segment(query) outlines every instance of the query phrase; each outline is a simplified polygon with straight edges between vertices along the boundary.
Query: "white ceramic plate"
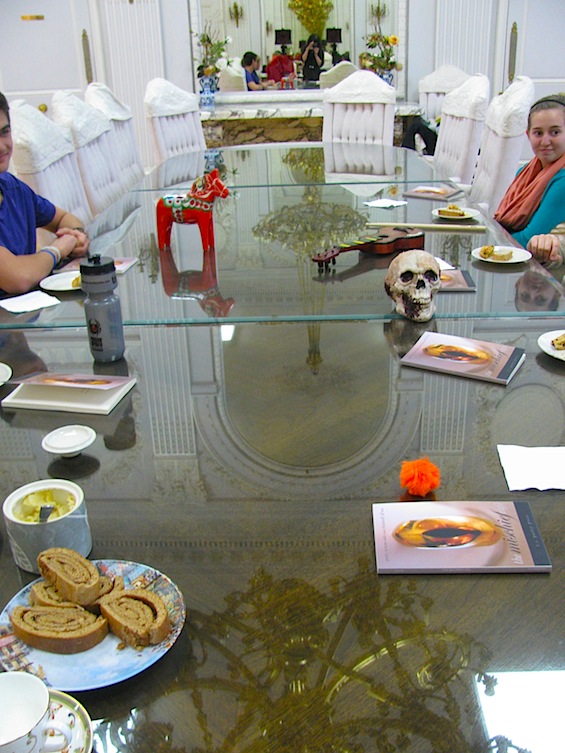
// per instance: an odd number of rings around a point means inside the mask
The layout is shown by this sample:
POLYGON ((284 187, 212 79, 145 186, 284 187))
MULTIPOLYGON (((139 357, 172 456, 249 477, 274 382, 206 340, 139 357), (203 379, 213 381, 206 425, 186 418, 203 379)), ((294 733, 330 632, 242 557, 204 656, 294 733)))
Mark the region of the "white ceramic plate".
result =
POLYGON ((476 259, 483 262, 498 264, 510 264, 524 262, 530 259, 532 255, 529 251, 514 247, 494 246, 495 253, 503 253, 512 252, 512 257, 508 260, 500 260, 489 258, 482 258, 480 255, 481 248, 472 249, 471 255, 476 259))
POLYGON ((55 292, 72 291, 76 291, 81 290, 81 287, 73 287, 72 282, 78 277, 80 277, 80 273, 71 271, 69 272, 63 272, 49 276, 40 281, 39 285, 43 290, 55 292))
POLYGON ((12 370, 10 366, 4 363, 0 362, 0 386, 8 381, 12 375, 12 370))
POLYGON ((10 600, 0 615, 0 666, 7 671, 21 669, 41 677, 48 686, 68 691, 85 691, 109 686, 136 675, 152 665, 164 656, 174 644, 184 625, 186 610, 181 592, 169 578, 150 566, 119 560, 92 560, 103 575, 123 576, 125 588, 143 587, 158 594, 165 603, 172 626, 169 634, 159 645, 151 645, 139 650, 130 646, 121 649, 122 641, 116 635, 109 633, 102 642, 90 649, 79 653, 66 655, 47 652, 30 647, 14 636, 9 617, 15 606, 29 604, 29 594, 34 581, 23 588, 10 600))
POLYGON ((472 208, 459 207, 464 213, 464 215, 454 217, 450 217, 444 216, 440 214, 440 210, 444 208, 437 208, 432 210, 432 215, 436 218, 445 221, 452 222, 456 222, 462 220, 470 219, 474 219, 480 216, 479 210, 471 209, 472 208))
POLYGON ((67 425, 56 429, 44 437, 42 441, 42 447, 45 451, 65 457, 72 457, 78 454, 92 444, 96 437, 96 433, 91 427, 83 425, 67 425))
POLYGON ((557 350, 552 344, 552 340, 565 333, 564 330, 556 330, 554 331, 550 331, 543 334, 538 338, 538 345, 543 352, 559 360, 565 361, 565 350, 557 350))
POLYGON ((50 689, 49 693, 50 699, 50 715, 52 719, 61 723, 66 724, 72 729, 72 735, 71 744, 67 749, 73 753, 91 753, 93 742, 93 738, 92 725, 90 717, 83 706, 73 697, 61 691, 50 689))

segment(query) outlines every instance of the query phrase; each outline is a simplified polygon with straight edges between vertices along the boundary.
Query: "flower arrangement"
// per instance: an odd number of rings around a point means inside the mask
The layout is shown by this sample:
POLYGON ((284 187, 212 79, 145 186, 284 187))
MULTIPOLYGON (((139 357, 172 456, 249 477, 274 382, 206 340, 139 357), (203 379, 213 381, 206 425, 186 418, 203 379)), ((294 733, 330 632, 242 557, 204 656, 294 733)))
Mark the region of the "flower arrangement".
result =
POLYGON ((198 77, 206 76, 210 76, 218 73, 230 64, 230 60, 227 55, 226 48, 232 41, 230 36, 222 38, 214 32, 210 24, 206 23, 201 33, 195 34, 200 50, 200 60, 197 70, 198 77))
POLYGON ((395 34, 387 35, 383 34, 382 29, 382 22, 387 14, 387 6, 379 1, 375 6, 371 6, 371 15, 373 19, 374 26, 374 30, 371 34, 364 38, 368 48, 375 52, 362 52, 359 57, 360 67, 370 69, 376 71, 384 71, 401 70, 402 65, 395 60, 395 48, 399 43, 399 39, 395 34))

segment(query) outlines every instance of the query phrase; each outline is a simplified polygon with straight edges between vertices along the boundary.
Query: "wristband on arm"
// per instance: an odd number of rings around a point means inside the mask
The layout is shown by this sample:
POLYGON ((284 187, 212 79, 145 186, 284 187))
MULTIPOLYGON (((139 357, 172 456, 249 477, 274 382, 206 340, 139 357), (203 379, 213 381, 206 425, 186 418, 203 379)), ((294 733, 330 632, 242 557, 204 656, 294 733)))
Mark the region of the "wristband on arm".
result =
POLYGON ((53 270, 61 260, 61 256, 59 251, 56 247, 52 246, 48 246, 40 248, 39 252, 44 252, 50 254, 53 259, 53 270))

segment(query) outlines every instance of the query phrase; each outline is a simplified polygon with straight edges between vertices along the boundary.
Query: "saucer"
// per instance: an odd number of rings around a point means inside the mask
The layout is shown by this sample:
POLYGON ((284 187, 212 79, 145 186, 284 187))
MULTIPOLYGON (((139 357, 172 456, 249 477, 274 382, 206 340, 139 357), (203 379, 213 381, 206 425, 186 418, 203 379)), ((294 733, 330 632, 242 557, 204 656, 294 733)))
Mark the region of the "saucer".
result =
POLYGON ((68 724, 72 731, 72 737, 71 744, 68 749, 76 753, 91 753, 93 742, 93 736, 91 719, 84 707, 73 697, 61 691, 49 689, 50 703, 50 711, 53 719, 62 723, 68 724))
POLYGON ((12 374, 12 368, 7 364, 0 362, 0 386, 4 384, 11 378, 12 374))
POLYGON ((42 447, 45 451, 65 457, 72 457, 77 455, 93 443, 96 437, 96 433, 91 427, 82 425, 67 425, 56 429, 45 436, 42 441, 42 447))

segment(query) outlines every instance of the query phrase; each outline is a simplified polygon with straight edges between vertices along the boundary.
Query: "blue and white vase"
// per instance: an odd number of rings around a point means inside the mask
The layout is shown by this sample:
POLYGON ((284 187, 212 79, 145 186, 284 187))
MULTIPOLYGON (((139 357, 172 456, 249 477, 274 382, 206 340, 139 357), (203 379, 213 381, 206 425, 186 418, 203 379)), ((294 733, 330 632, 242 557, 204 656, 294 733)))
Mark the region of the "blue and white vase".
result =
POLYGON ((216 74, 204 75, 199 78, 200 86, 200 108, 207 110, 213 110, 215 106, 215 94, 218 89, 218 78, 216 74))
POLYGON ((376 72, 383 80, 391 86, 394 86, 394 74, 393 70, 380 70, 376 72))

